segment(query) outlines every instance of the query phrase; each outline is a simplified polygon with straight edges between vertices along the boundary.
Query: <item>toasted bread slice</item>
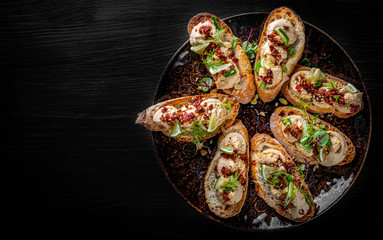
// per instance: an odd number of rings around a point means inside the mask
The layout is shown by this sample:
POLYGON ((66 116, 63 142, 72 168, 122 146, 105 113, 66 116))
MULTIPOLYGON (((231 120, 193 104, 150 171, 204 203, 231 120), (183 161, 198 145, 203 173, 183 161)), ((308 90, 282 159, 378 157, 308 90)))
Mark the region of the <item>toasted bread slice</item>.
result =
POLYGON ((198 52, 205 61, 209 57, 209 53, 214 52, 214 59, 210 59, 209 62, 221 62, 216 67, 228 66, 227 68, 217 73, 210 72, 218 89, 222 89, 224 93, 232 95, 238 98, 239 102, 243 104, 249 103, 255 94, 255 87, 251 64, 249 59, 243 50, 241 41, 239 38, 233 49, 232 48, 233 39, 236 38, 227 24, 219 18, 214 18, 220 29, 224 30, 222 34, 214 38, 214 33, 218 32, 213 19, 214 15, 207 13, 200 13, 190 19, 188 26, 188 30, 190 37, 190 41, 192 48, 204 44, 210 40, 214 41, 209 43, 210 44, 198 52), (198 29, 205 22, 205 31, 198 29), (232 76, 224 76, 230 71, 235 72, 232 76))
POLYGON ((302 175, 298 170, 293 160, 278 141, 266 134, 255 134, 251 140, 251 162, 250 167, 251 175, 255 183, 255 189, 258 195, 270 206, 275 209, 277 213, 291 220, 298 222, 303 222, 308 220, 315 214, 315 205, 311 194, 306 184, 302 175))
POLYGON ((242 124, 241 120, 235 120, 234 124, 218 137, 218 149, 213 159, 210 164, 206 174, 204 184, 206 201, 211 211, 222 218, 226 218, 234 216, 240 212, 246 198, 248 183, 249 159, 249 142, 248 133, 246 127, 242 124))
POLYGON ((286 7, 282 7, 272 11, 266 20, 264 26, 260 39, 255 64, 255 80, 258 94, 262 101, 267 102, 274 100, 283 85, 288 79, 295 66, 302 55, 305 43, 305 32, 304 25, 299 16, 298 16, 290 9, 286 7))
POLYGON ((150 107, 138 114, 136 124, 140 124, 152 131, 161 131, 167 136, 174 137, 176 140, 190 142, 196 140, 196 136, 200 140, 208 139, 222 132, 222 128, 227 128, 232 125, 239 111, 239 103, 237 99, 232 96, 221 94, 207 94, 202 95, 183 97, 169 100, 159 103, 150 107))
POLYGON ((296 161, 312 165, 315 164, 320 164, 324 166, 343 165, 351 162, 355 156, 355 148, 352 142, 347 136, 334 126, 309 114, 305 110, 301 110, 294 107, 280 107, 275 110, 270 119, 270 127, 274 136, 296 161), (320 133, 319 130, 323 130, 321 135, 320 133), (323 131, 328 133, 326 135, 323 131))
POLYGON ((306 106, 307 110, 314 113, 332 113, 341 118, 346 118, 355 115, 363 109, 364 105, 362 99, 362 93, 351 84, 343 80, 330 75, 326 74, 315 68, 311 68, 303 66, 297 65, 291 75, 290 81, 285 83, 282 88, 282 92, 288 101, 289 101, 296 106, 300 106, 303 102, 306 106), (314 85, 315 82, 318 86, 314 85))

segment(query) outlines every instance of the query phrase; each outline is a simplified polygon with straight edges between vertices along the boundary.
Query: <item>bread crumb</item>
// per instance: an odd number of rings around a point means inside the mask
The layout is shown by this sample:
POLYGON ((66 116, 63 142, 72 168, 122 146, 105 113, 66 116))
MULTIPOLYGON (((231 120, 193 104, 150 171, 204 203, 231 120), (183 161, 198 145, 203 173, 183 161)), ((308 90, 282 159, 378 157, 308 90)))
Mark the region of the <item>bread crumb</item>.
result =
POLYGON ((202 149, 201 148, 200 153, 203 157, 204 156, 208 153, 206 150, 202 149))

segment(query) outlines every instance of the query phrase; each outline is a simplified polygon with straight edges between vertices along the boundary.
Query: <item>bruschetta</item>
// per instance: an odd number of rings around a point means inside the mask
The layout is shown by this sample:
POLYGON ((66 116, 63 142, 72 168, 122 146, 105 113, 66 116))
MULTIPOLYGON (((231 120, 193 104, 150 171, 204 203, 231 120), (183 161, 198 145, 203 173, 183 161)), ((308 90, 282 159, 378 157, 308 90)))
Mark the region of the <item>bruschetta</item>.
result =
POLYGON ((304 180, 304 165, 297 167, 290 156, 280 144, 277 140, 266 134, 255 134, 251 140, 251 161, 250 166, 251 176, 255 183, 255 189, 258 195, 271 207, 275 209, 277 213, 291 220, 298 222, 303 222, 308 220, 315 214, 315 205, 309 189, 304 180))
POLYGON ((351 162, 355 156, 355 148, 351 140, 337 128, 315 116, 308 114, 304 107, 301 109, 294 107, 280 107, 275 110, 270 119, 270 128, 274 136, 296 161, 313 165, 322 165, 327 167, 337 165, 343 165, 351 162))
POLYGON ((178 140, 187 142, 203 140, 210 138, 222 132, 222 128, 227 128, 232 125, 239 111, 239 103, 237 99, 231 96, 223 94, 207 94, 202 95, 183 97, 169 100, 159 103, 150 107, 138 114, 136 124, 140 124, 152 131, 162 131, 166 136, 173 137, 178 140))
POLYGON ((218 141, 218 149, 213 159, 210 164, 205 177, 204 186, 206 200, 210 210, 219 217, 226 218, 234 216, 240 212, 246 198, 248 183, 249 159, 249 141, 247 129, 240 120, 236 120, 232 126, 225 131, 225 133, 220 135, 218 141))
POLYGON ((358 90, 354 85, 343 80, 324 73, 318 68, 311 68, 303 66, 296 66, 291 75, 290 81, 285 83, 282 88, 282 92, 288 101, 289 101, 296 106, 300 106, 302 102, 306 105, 307 110, 314 113, 332 113, 341 118, 346 118, 354 115, 362 110, 364 105, 362 99, 363 93, 358 90))
POLYGON ((288 79, 295 66, 302 55, 305 43, 305 34, 304 25, 299 16, 298 16, 290 9, 286 7, 282 7, 272 11, 266 20, 260 39, 254 67, 256 85, 258 94, 261 100, 265 102, 269 102, 275 99, 282 86, 288 79))
POLYGON ((218 89, 222 89, 223 92, 237 97, 240 103, 245 104, 251 101, 255 93, 255 87, 251 64, 249 59, 242 48, 242 43, 240 39, 235 37, 229 27, 224 21, 209 13, 200 13, 193 17, 188 24, 188 32, 190 36, 190 40, 191 50, 201 55, 203 62, 211 74, 218 89))

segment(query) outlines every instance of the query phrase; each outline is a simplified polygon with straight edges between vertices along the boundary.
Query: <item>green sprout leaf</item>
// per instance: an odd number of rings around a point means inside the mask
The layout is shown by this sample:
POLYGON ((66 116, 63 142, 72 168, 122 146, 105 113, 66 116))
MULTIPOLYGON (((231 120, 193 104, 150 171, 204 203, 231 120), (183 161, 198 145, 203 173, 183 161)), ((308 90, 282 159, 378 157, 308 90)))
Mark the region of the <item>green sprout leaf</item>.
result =
POLYGON ((323 146, 327 144, 329 140, 329 134, 324 130, 319 130, 315 132, 313 136, 313 140, 320 146, 323 146))
POLYGON ((200 84, 202 91, 207 92, 209 91, 213 84, 213 80, 211 78, 207 77, 206 77, 202 79, 201 78, 200 84))

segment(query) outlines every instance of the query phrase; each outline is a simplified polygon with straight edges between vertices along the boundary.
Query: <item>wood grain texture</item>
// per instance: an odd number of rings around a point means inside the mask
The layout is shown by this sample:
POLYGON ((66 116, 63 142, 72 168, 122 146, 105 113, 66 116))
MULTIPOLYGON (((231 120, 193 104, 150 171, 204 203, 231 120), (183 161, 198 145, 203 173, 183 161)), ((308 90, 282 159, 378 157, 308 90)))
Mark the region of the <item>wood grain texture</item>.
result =
POLYGON ((3 103, 2 115, 4 122, 1 126, 3 141, 6 182, 7 217, 9 226, 45 226, 53 228, 96 227, 122 227, 126 231, 137 231, 145 235, 183 239, 218 236, 251 236, 250 233, 236 231, 217 224, 201 215, 188 205, 172 188, 161 171, 154 154, 150 132, 134 124, 136 114, 150 105, 161 74, 170 58, 188 38, 186 26, 189 19, 199 12, 211 12, 222 18, 244 12, 269 11, 286 4, 300 15, 302 19, 313 24, 328 33, 347 51, 361 72, 366 84, 372 105, 373 121, 373 132, 370 149, 364 168, 353 186, 338 204, 321 217, 301 227, 277 234, 318 231, 318 226, 326 226, 331 230, 339 228, 372 230, 383 221, 375 218, 383 213, 381 208, 365 210, 370 198, 374 198, 372 190, 378 187, 381 163, 379 149, 383 136, 383 129, 380 123, 383 119, 381 87, 383 32, 378 30, 383 3, 374 1, 323 1, 308 4, 304 1, 208 1, 181 2, 169 0, 161 1, 38 1, 25 0, 16 2, 2 3, 0 18, 2 25, 0 51, 3 72, 0 86, 3 103))

